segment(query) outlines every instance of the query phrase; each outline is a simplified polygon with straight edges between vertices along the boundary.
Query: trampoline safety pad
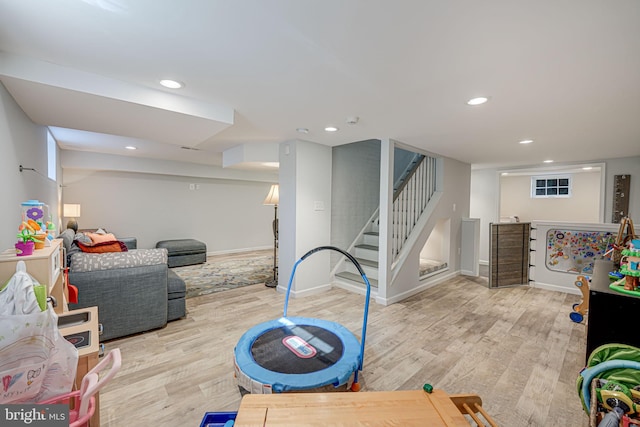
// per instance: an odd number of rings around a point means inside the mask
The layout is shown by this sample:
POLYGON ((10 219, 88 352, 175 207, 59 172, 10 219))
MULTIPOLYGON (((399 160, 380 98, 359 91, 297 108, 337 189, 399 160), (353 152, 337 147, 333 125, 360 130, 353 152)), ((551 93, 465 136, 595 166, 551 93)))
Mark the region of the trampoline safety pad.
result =
POLYGON ((331 384, 337 387, 347 382, 351 376, 359 368, 360 343, 348 329, 337 323, 319 319, 296 317, 285 317, 257 325, 246 332, 239 341, 235 349, 235 372, 239 386, 252 393, 266 393, 301 390, 307 390, 331 384))

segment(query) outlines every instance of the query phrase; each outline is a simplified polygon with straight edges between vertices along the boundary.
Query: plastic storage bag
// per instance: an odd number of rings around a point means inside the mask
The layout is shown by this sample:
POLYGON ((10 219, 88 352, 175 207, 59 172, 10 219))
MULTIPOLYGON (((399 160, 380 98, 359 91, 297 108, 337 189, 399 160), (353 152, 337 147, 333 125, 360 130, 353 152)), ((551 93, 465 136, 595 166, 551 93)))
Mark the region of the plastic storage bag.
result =
POLYGON ((18 261, 16 272, 5 287, 0 292, 0 377, 2 381, 0 392, 0 404, 17 403, 32 403, 70 392, 73 386, 77 369, 78 353, 76 348, 62 336, 57 325, 58 317, 50 305, 41 310, 36 293, 38 282, 26 272, 26 267, 23 261, 18 261))

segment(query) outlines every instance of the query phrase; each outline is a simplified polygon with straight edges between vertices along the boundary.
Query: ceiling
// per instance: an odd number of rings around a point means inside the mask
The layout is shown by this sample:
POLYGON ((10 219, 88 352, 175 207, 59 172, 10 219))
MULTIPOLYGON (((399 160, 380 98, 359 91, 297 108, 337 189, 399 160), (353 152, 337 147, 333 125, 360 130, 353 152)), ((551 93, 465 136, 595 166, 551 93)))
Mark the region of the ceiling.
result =
POLYGON ((264 153, 284 140, 301 139, 331 146, 375 138, 389 138, 435 153, 473 164, 477 168, 542 164, 542 160, 577 162, 640 155, 640 2, 636 0, 543 0, 539 1, 489 0, 322 0, 195 0, 179 1, 135 0, 0 0, 0 80, 33 122, 50 126, 61 148, 221 165, 227 150, 264 153), (186 87, 173 91, 157 84, 164 77, 184 82, 186 87), (476 96, 490 97, 486 104, 470 107, 465 101, 476 96), (338 126, 338 132, 324 132, 326 125, 338 126), (522 139, 533 139, 532 144, 518 144, 522 139), (133 151, 123 149, 127 144, 139 148, 133 151), (346 121, 357 116, 355 125, 346 121), (306 127, 308 134, 295 131, 306 127))

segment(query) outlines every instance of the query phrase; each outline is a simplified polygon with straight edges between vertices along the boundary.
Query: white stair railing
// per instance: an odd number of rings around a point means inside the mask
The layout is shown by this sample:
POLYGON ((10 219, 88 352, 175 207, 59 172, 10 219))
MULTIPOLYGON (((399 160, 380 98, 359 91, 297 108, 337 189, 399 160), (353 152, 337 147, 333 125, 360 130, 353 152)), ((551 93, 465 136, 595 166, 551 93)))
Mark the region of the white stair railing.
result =
POLYGON ((392 210, 392 236, 391 240, 392 248, 392 255, 394 262, 426 207, 436 190, 436 158, 428 156, 423 156, 416 163, 412 171, 395 192, 392 210))

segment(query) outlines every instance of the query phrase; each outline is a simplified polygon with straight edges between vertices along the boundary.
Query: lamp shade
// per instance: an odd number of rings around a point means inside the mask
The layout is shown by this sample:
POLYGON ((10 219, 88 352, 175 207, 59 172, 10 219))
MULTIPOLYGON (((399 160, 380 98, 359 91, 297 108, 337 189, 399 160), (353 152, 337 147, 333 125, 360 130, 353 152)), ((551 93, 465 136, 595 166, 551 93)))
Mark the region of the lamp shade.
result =
POLYGON ((79 204, 64 204, 63 207, 63 216, 69 218, 75 218, 80 217, 81 211, 81 205, 79 204))
POLYGON ((273 184, 270 189, 268 194, 263 203, 263 205, 278 205, 279 201, 279 185, 277 184, 273 184))

